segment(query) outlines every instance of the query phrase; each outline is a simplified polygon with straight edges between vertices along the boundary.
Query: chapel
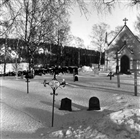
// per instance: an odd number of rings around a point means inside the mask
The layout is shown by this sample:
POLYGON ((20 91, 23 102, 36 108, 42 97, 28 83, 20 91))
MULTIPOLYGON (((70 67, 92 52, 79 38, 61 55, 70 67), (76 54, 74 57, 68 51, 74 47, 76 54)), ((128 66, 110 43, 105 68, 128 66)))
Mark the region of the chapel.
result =
POLYGON ((129 74, 132 70, 138 69, 136 70, 140 69, 140 41, 137 36, 136 37, 126 24, 127 19, 126 18, 122 21, 125 21, 124 25, 114 38, 108 43, 108 48, 105 54, 105 66, 109 71, 116 72, 118 69, 119 73, 125 74, 129 74))

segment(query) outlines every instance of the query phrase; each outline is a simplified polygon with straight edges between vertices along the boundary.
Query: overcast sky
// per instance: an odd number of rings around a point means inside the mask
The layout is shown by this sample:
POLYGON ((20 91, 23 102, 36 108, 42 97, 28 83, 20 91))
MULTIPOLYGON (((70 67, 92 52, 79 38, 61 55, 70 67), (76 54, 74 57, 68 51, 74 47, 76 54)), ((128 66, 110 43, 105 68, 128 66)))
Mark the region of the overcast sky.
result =
POLYGON ((111 28, 111 30, 115 30, 113 29, 117 26, 123 26, 124 24, 123 19, 126 18, 128 19, 127 24, 130 29, 135 33, 134 24, 134 23, 139 12, 138 11, 136 8, 128 8, 125 6, 123 6, 127 3, 122 3, 125 4, 120 7, 117 6, 112 12, 112 14, 108 14, 98 15, 96 11, 90 6, 89 5, 89 9, 90 13, 87 15, 87 19, 84 15, 82 15, 78 7, 74 7, 73 10, 72 12, 71 10, 71 19, 70 19, 72 22, 71 27, 71 31, 73 35, 82 38, 84 41, 86 46, 90 44, 90 38, 89 36, 91 32, 92 26, 95 24, 102 22, 109 24, 111 28))

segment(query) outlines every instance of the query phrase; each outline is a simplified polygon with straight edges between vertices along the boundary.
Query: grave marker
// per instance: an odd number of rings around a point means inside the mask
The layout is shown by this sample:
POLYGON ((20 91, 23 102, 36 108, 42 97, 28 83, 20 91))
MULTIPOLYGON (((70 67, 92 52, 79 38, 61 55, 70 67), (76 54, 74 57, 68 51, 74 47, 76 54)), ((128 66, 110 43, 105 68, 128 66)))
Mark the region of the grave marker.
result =
POLYGON ((89 100, 89 106, 88 110, 100 110, 100 102, 98 98, 96 97, 91 97, 89 100))
POLYGON ((45 79, 43 83, 45 88, 47 83, 52 89, 54 91, 50 94, 53 95, 53 99, 52 110, 52 126, 53 128, 54 118, 54 106, 55 100, 55 96, 59 94, 56 93, 57 88, 61 86, 65 87, 66 83, 67 82, 63 79, 64 80, 60 83, 56 78, 55 74, 54 73, 54 78, 49 82, 48 83, 45 79))
POLYGON ((61 110, 65 110, 72 111, 72 103, 71 99, 67 98, 63 98, 61 101, 60 111, 61 110))
POLYGON ((78 69, 73 69, 73 78, 74 82, 77 81, 78 81, 78 69))
POLYGON ((28 80, 33 78, 33 76, 28 70, 25 76, 27 84, 27 95, 29 92, 29 83, 30 81, 28 80))
POLYGON ((113 76, 114 78, 114 74, 111 72, 110 71, 108 75, 110 78, 111 81, 113 76))
POLYGON ((77 81, 78 81, 78 75, 74 75, 74 82, 77 81))

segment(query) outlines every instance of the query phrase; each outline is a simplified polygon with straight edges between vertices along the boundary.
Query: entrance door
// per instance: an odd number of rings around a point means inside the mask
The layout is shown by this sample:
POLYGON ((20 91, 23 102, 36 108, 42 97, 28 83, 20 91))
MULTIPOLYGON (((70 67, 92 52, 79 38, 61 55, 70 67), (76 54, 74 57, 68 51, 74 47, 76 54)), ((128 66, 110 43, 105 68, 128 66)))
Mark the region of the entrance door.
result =
POLYGON ((120 62, 121 66, 120 64, 121 68, 121 73, 128 73, 128 71, 130 68, 130 61, 128 56, 125 55, 121 57, 121 64, 120 62))

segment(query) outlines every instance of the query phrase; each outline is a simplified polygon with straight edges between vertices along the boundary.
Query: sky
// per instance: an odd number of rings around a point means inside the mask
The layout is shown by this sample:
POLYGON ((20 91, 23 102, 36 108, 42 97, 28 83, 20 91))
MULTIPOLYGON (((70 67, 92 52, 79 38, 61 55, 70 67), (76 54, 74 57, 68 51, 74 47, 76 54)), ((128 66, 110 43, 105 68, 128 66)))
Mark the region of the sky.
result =
POLYGON ((128 19, 127 24, 128 27, 132 30, 135 35, 136 33, 136 32, 134 28, 134 24, 137 18, 138 13, 140 13, 136 7, 134 8, 126 7, 126 3, 124 2, 123 1, 122 5, 118 6, 113 10, 111 14, 101 14, 99 15, 95 10, 94 11, 92 6, 90 6, 88 7, 89 13, 86 18, 82 13, 81 13, 78 7, 79 6, 75 6, 71 12, 70 16, 71 24, 71 33, 75 36, 79 37, 83 39, 86 47, 89 45, 90 45, 90 36, 92 28, 93 25, 96 24, 103 22, 109 25, 110 26, 110 30, 114 30, 116 26, 123 26, 124 24, 124 23, 123 19, 126 18, 128 19))

